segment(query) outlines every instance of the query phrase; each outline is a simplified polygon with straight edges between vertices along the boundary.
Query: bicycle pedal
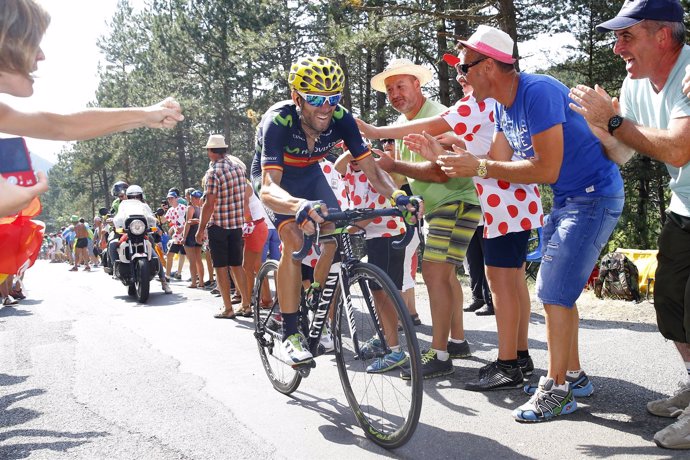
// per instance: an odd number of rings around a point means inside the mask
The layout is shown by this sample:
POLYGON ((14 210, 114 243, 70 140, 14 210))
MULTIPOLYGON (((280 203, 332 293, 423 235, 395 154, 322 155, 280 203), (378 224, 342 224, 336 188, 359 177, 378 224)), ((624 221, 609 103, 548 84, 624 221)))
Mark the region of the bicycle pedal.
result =
POLYGON ((308 361, 301 363, 292 364, 292 368, 296 370, 300 371, 304 369, 308 369, 315 368, 316 364, 314 360, 312 359, 308 361))

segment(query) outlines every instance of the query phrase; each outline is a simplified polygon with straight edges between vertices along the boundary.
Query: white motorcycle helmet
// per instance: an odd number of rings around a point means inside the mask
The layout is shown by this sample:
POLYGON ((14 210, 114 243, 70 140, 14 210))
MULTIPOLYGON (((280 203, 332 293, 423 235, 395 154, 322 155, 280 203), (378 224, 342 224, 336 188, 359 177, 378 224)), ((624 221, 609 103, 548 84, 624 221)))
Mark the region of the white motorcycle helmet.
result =
POLYGON ((132 185, 127 188, 126 193, 127 199, 137 199, 140 201, 144 201, 145 197, 143 191, 141 187, 137 185, 132 185))

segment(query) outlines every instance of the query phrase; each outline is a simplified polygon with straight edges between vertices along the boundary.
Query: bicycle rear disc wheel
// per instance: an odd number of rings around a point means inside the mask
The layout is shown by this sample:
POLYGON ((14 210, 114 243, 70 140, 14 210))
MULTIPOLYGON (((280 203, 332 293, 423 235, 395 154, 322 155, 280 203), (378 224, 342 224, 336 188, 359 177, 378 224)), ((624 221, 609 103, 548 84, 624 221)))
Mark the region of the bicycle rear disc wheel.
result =
POLYGON ((283 329, 278 302, 276 277, 277 273, 277 261, 267 260, 261 267, 257 276, 252 297, 252 302, 254 306, 254 332, 263 366, 271 383, 276 390, 284 394, 290 394, 298 388, 302 378, 298 371, 280 359, 283 329), (265 302, 270 296, 270 302, 265 302))
POLYGON ((423 388, 419 347, 412 322, 400 293, 388 276, 379 268, 367 263, 356 263, 350 272, 348 285, 342 290, 342 282, 335 297, 338 302, 334 329, 336 360, 342 385, 349 403, 360 425, 369 439, 388 449, 400 447, 407 442, 415 431, 421 411, 423 388), (381 348, 374 353, 360 351, 366 342, 379 337, 380 324, 371 312, 375 310, 375 299, 370 288, 372 282, 382 287, 381 296, 389 300, 402 325, 402 331, 392 331, 398 334, 401 350, 407 357, 407 362, 402 366, 409 372, 410 380, 401 379, 401 367, 395 367, 385 372, 375 373, 367 372, 368 367, 386 354, 381 348), (349 316, 345 305, 349 298, 352 308, 349 316))

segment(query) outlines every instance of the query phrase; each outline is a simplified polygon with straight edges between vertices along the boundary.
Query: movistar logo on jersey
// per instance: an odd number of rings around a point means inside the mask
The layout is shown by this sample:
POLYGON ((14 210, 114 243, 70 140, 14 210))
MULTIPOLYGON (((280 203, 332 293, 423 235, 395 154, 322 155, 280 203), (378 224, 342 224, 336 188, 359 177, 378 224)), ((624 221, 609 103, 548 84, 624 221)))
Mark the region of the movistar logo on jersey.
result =
POLYGON ((347 110, 343 107, 339 105, 338 105, 335 110, 333 114, 333 118, 337 120, 338 120, 342 119, 347 112, 347 110))
POLYGON ((276 125, 280 125, 286 127, 292 127, 293 123, 293 119, 291 114, 288 114, 284 117, 279 114, 276 114, 273 119, 273 121, 276 125))
POLYGON ((287 146, 284 147, 284 148, 287 153, 293 155, 299 154, 301 150, 299 147, 293 148, 291 148, 287 146))

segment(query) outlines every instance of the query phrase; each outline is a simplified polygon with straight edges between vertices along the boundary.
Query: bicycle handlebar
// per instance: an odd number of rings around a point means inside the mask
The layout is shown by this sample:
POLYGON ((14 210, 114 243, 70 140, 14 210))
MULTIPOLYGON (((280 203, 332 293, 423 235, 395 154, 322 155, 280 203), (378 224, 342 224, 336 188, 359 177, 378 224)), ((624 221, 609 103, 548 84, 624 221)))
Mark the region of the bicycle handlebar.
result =
MULTIPOLYGON (((386 217, 390 216, 403 217, 403 212, 393 206, 392 208, 372 209, 354 209, 342 211, 338 209, 329 209, 328 215, 323 218, 327 222, 334 222, 337 228, 341 228, 347 226, 352 225, 359 221, 371 219, 378 217, 386 217)), ((319 225, 316 225, 316 233, 309 235, 304 235, 302 248, 299 251, 291 253, 294 260, 302 260, 308 253, 310 249, 318 239, 319 235, 319 225)), ((393 249, 400 249, 406 247, 414 236, 414 232, 420 226, 410 224, 403 218, 406 229, 404 236, 401 240, 392 242, 393 249)))

